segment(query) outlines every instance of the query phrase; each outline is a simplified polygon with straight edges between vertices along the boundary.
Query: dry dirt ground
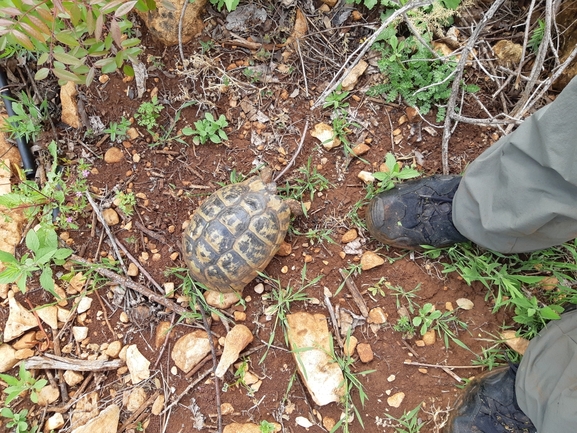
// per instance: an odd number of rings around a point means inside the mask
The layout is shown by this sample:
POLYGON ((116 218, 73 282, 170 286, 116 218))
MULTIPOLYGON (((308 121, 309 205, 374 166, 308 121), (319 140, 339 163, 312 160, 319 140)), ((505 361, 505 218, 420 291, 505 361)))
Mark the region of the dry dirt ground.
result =
MULTIPOLYGON (((387 414, 397 417, 421 404, 422 433, 437 431, 458 393, 459 378, 469 378, 481 371, 475 367, 456 369, 450 374, 440 368, 405 365, 406 360, 433 365, 470 366, 500 327, 511 320, 505 315, 493 313, 484 288, 465 284, 456 274, 442 275, 442 266, 418 254, 383 247, 347 216, 355 204, 366 196, 366 186, 358 177, 359 171, 376 171, 389 151, 405 164, 413 164, 427 176, 441 171, 441 128, 434 136, 424 130, 420 142, 405 119, 405 106, 367 97, 365 91, 373 74, 365 74, 347 99, 350 118, 363 127, 350 126, 348 138, 353 145, 365 141, 371 149, 360 158, 350 158, 341 147, 327 151, 308 132, 295 162, 278 183, 281 188, 304 176, 298 168, 314 169, 330 182, 329 189, 313 193, 308 216, 294 219, 287 240, 293 252, 285 257, 276 256, 265 271, 269 278, 298 289, 306 262, 306 279, 323 278, 305 291, 312 301, 291 303, 290 310, 329 314, 323 300, 325 287, 333 293, 332 304, 361 315, 346 286, 336 294, 344 279, 338 271, 359 263, 360 255, 343 255, 342 234, 356 227, 364 251, 375 251, 385 259, 384 265, 351 276, 369 308, 380 307, 388 314, 388 322, 374 328, 362 322, 353 332, 360 343, 369 343, 375 358, 364 364, 353 354, 352 372, 374 371, 358 376, 368 398, 362 406, 357 389, 352 390, 352 399, 362 417, 365 432, 393 431, 390 421, 376 422, 387 414), (447 348, 439 338, 433 345, 419 346, 417 337, 406 339, 391 327, 398 320, 397 296, 383 283, 383 295, 367 290, 382 282, 410 291, 417 288, 415 302, 420 305, 431 303, 443 311, 463 297, 473 302, 474 308, 455 312, 469 329, 453 329, 470 351, 450 342, 447 348), (308 230, 326 230, 332 242, 305 237, 308 230), (401 391, 406 395, 398 409, 389 405, 386 398, 401 391)), ((184 74, 177 47, 167 48, 157 45, 140 26, 149 75, 143 99, 134 99, 134 84, 113 73, 107 83, 79 89, 86 117, 98 116, 105 126, 123 116, 132 119, 139 105, 156 93, 164 108, 158 123, 167 129, 183 101, 195 100, 199 103, 183 109, 174 132, 204 116, 204 112, 227 116, 229 140, 221 144, 189 145, 170 140, 158 145, 144 128, 137 127, 139 137, 116 144, 102 134, 91 137, 58 125, 61 155, 68 165, 82 158, 91 162, 90 187, 101 207, 110 206, 116 190, 139 194, 135 214, 113 227, 113 233, 159 284, 181 281, 167 270, 186 267, 179 253, 183 225, 206 196, 230 181, 232 172, 247 174, 259 164, 268 164, 279 172, 295 154, 305 123, 331 122, 332 109, 309 109, 337 68, 333 64, 353 50, 367 30, 357 22, 347 21, 352 27, 325 33, 331 45, 344 51, 324 60, 311 51, 305 52, 306 86, 303 80, 301 60, 297 54, 287 60, 293 70, 287 74, 264 68, 268 83, 245 72, 248 65, 269 66, 274 57, 263 58, 247 49, 219 43, 221 16, 214 11, 200 40, 214 44, 204 55, 198 40, 183 46, 189 72, 184 74), (102 156, 114 145, 124 154, 120 162, 107 164, 102 156), (226 87, 221 79, 225 70, 231 79, 226 87), (254 117, 251 106, 269 119, 254 117)), ((262 278, 249 283, 242 295, 245 301, 224 311, 230 326, 239 318, 256 336, 247 350, 257 349, 245 358, 251 371, 263 381, 257 392, 238 384, 232 369, 220 384, 220 402, 232 404, 233 412, 223 416, 224 423, 278 421, 286 432, 306 431, 294 422, 298 415, 312 420, 311 433, 326 431, 327 419, 339 420, 344 407, 337 403, 317 408, 296 372, 296 362, 287 347, 283 333, 277 329, 272 346, 261 363, 275 320, 264 313, 269 304, 253 288, 262 278)), ((95 299, 83 322, 89 329, 89 338, 80 344, 72 344, 68 357, 80 357, 83 353, 100 354, 106 344, 119 339, 123 345, 134 344, 151 363, 152 377, 141 386, 149 397, 163 393, 168 405, 198 377, 176 370, 170 356, 175 340, 195 328, 204 328, 201 321, 183 322, 171 312, 139 296, 118 306, 112 304, 112 285, 105 284, 88 296, 95 299), (174 324, 168 338, 155 345, 155 333, 161 321, 174 324)), ((152 416, 149 404, 136 419, 123 407, 120 424, 129 432, 142 427, 148 432, 192 432, 195 420, 204 419, 204 431, 216 430, 217 399, 213 380, 209 375, 186 393, 168 413, 152 416)), ((469 162, 498 138, 495 129, 459 124, 450 141, 450 173, 461 173, 469 162)), ((88 260, 114 256, 113 248, 89 211, 78 218, 79 230, 68 230, 75 252, 88 260)), ((112 371, 103 373, 94 372, 82 393, 97 391, 101 408, 115 401, 122 405, 123 394, 132 389, 125 372, 112 371)), ((17 297, 24 306, 26 297, 35 305, 54 302, 50 295, 33 287, 27 295, 17 297)), ((47 408, 31 406, 31 418, 41 420, 66 403, 60 399, 47 408)), ((227 335, 222 321, 212 321, 210 330, 219 338, 227 335)), ((70 327, 60 335, 61 348, 73 342, 70 327)), ((481 97, 490 103, 490 89, 481 81, 481 97)), ((364 431, 356 416, 349 428, 353 432, 364 431)), ((470 116, 478 115, 474 104, 466 104, 470 116)), ((7 320, 6 308, 0 309, 0 325, 7 320)), ((67 432, 74 406, 65 414, 67 432)), ((211 367, 212 359, 199 367, 200 373, 211 367)), ((76 399, 75 388, 69 388, 69 398, 76 399)), ((149 286, 142 274, 134 279, 149 286)), ((273 289, 265 279, 265 295, 273 289)), ((27 398, 17 408, 29 407, 27 398)), ((371 22, 371 16, 365 16, 360 23, 371 22)), ((467 79, 475 82, 474 70, 467 79)), ((364 218, 362 206, 357 215, 364 218)))

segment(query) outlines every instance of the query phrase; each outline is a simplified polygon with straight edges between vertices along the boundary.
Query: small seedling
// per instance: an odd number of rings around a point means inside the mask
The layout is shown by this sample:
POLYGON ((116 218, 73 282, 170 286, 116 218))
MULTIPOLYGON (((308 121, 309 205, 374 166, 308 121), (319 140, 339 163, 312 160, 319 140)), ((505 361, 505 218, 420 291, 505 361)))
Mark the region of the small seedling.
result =
POLYGON ((395 295, 397 309, 401 308, 403 305, 402 299, 407 303, 407 308, 410 313, 414 313, 415 309, 419 307, 417 303, 413 300, 418 298, 417 292, 420 291, 420 283, 413 289, 407 292, 402 286, 387 285, 387 287, 392 293, 394 297, 395 295))
POLYGON ((318 229, 310 229, 306 232, 301 232, 296 229, 293 229, 293 234, 300 236, 304 236, 309 240, 311 245, 320 244, 325 242, 330 244, 334 244, 336 243, 331 237, 332 230, 328 229, 316 228, 318 229))
MULTIPOLYGON (((353 391, 357 390, 362 407, 368 398, 363 385, 358 376, 364 376, 374 372, 377 370, 366 370, 358 373, 354 369, 355 360, 347 355, 340 356, 335 353, 332 339, 329 339, 330 345, 330 353, 328 354, 339 367, 343 373, 344 381, 343 385, 345 390, 341 403, 344 407, 343 411, 345 416, 340 418, 331 431, 334 432, 340 427, 344 433, 349 433, 349 419, 354 412, 360 425, 364 428, 364 423, 361 415, 358 409, 353 402, 352 397, 353 391)), ((350 333, 345 340, 345 347, 349 346, 350 333)))
POLYGON ((5 402, 8 406, 12 401, 25 392, 30 392, 30 399, 34 404, 38 403, 38 393, 48 383, 46 379, 35 379, 30 372, 26 370, 23 362, 21 362, 19 370, 18 377, 14 377, 6 374, 0 374, 0 378, 8 385, 3 391, 7 396, 5 402))
POLYGON ((295 302, 305 302, 310 299, 305 291, 319 282, 323 277, 323 275, 319 275, 312 280, 307 281, 306 272, 306 264, 301 271, 301 280, 297 289, 289 284, 284 289, 279 279, 272 279, 264 274, 259 273, 260 277, 269 281, 272 286, 272 291, 268 294, 263 296, 263 300, 270 304, 265 310, 266 316, 274 316, 274 321, 269 340, 267 344, 267 349, 258 363, 262 363, 266 358, 269 348, 272 346, 279 324, 285 332, 285 340, 288 344, 286 331, 287 325, 287 320, 286 316, 290 313, 292 306, 295 302))
POLYGON ((323 108, 331 108, 335 110, 348 107, 350 105, 346 101, 350 94, 348 91, 342 91, 342 85, 339 85, 335 90, 327 96, 323 105, 323 108))
POLYGON ((31 254, 26 253, 18 260, 11 254, 0 250, 0 260, 5 265, 5 269, 0 273, 0 283, 7 284, 15 282, 21 291, 25 293, 27 280, 37 271, 41 271, 39 279, 41 286, 52 294, 58 299, 61 298, 55 293, 52 266, 55 265, 62 265, 65 261, 73 252, 70 248, 59 248, 58 241, 58 237, 54 228, 52 225, 43 224, 36 230, 29 230, 25 238, 26 247, 30 250, 31 254))
POLYGON ((410 318, 407 316, 402 316, 397 319, 397 322, 393 325, 393 329, 396 331, 406 335, 414 335, 415 331, 415 328, 412 323, 410 318))
POLYGON ((391 153, 387 153, 385 160, 385 171, 381 171, 373 173, 374 178, 378 181, 378 185, 375 191, 375 194, 392 189, 397 181, 411 179, 420 176, 419 171, 413 168, 405 166, 401 168, 401 164, 397 162, 395 156, 391 153))
POLYGON ((396 425, 392 425, 396 433, 419 433, 422 427, 426 424, 421 421, 418 416, 422 404, 420 404, 412 410, 408 412, 405 411, 400 418, 396 418, 386 412, 385 415, 388 419, 396 422, 396 425))
POLYGON ((262 433, 273 433, 277 430, 275 424, 269 422, 263 419, 259 425, 259 432, 262 433))
POLYGON ((30 430, 29 428, 27 418, 29 410, 23 409, 19 412, 14 412, 9 408, 5 407, 0 410, 0 415, 9 420, 6 424, 6 428, 14 428, 14 433, 36 433, 38 430, 38 426, 33 426, 30 430))
MULTIPOLYGON (((302 202, 306 194, 308 194, 308 198, 311 202, 314 198, 315 193, 325 190, 332 186, 329 180, 324 176, 318 172, 317 167, 312 164, 312 157, 309 157, 305 166, 301 167, 297 170, 299 175, 290 182, 286 182, 285 186, 279 187, 278 190, 284 193, 288 198, 292 198, 300 202, 302 202)), ((307 210, 303 202, 302 208, 305 216, 307 215, 307 210)))
POLYGON ((150 102, 144 102, 140 105, 135 114, 134 117, 137 121, 138 125, 146 128, 151 133, 158 125, 157 120, 161 112, 164 108, 162 104, 158 100, 155 95, 150 102))
POLYGON ((190 126, 183 128, 182 133, 187 136, 194 136, 193 141, 195 145, 204 144, 210 140, 213 143, 218 144, 225 140, 229 140, 224 130, 228 125, 228 123, 225 116, 221 114, 216 121, 212 113, 205 113, 205 118, 195 122, 195 128, 191 128, 190 126))
POLYGON ((2 124, 0 131, 9 133, 11 138, 23 138, 29 142, 34 142, 39 136, 42 131, 42 123, 47 119, 48 107, 48 103, 45 98, 38 107, 34 102, 24 91, 20 93, 19 101, 13 100, 12 107, 14 115, 8 117, 2 124))
POLYGON ((128 130, 130 127, 130 121, 123 116, 119 122, 111 122, 108 128, 104 130, 104 132, 110 134, 111 141, 117 141, 119 142, 126 138, 128 130))
POLYGON ((377 283, 367 289, 372 296, 374 297, 378 295, 382 296, 380 297, 385 297, 386 295, 385 290, 384 292, 383 286, 387 287, 391 284, 387 282, 385 277, 381 277, 377 283))
POLYGON ((127 216, 131 216, 134 212, 134 208, 136 205, 136 195, 132 192, 129 193, 119 192, 115 198, 114 202, 119 209, 127 216))

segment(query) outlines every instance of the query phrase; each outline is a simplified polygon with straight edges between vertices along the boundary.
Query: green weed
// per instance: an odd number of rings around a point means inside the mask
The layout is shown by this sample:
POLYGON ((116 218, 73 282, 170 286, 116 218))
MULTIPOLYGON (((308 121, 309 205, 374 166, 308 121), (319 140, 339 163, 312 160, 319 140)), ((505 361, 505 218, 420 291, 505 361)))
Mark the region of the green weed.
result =
POLYGON ((274 433, 276 430, 275 424, 269 422, 263 419, 259 425, 259 432, 262 433, 274 433))
POLYGON ((226 6, 227 10, 230 12, 234 11, 238 6, 240 0, 210 0, 210 3, 214 6, 220 11, 222 10, 223 6, 226 6))
POLYGON ((318 228, 314 229, 310 229, 306 232, 301 232, 294 228, 293 227, 292 231, 294 235, 301 236, 305 236, 309 240, 311 245, 326 243, 335 244, 336 242, 332 239, 331 234, 333 231, 329 229, 318 228))
POLYGON ((32 403, 38 403, 38 392, 40 392, 48 382, 46 379, 35 379, 30 372, 26 370, 23 362, 21 361, 18 376, 16 377, 6 374, 0 374, 0 378, 8 385, 3 391, 6 395, 5 405, 9 405, 15 399, 23 393, 27 392, 31 393, 29 397, 32 403))
POLYGON ((323 105, 323 108, 331 108, 335 110, 341 108, 345 108, 350 105, 344 101, 350 96, 350 92, 342 90, 342 86, 340 84, 332 93, 327 96, 323 105))
POLYGON ((307 282, 306 271, 306 266, 304 266, 301 272, 301 279, 297 289, 289 284, 284 289, 279 280, 270 278, 264 274, 259 273, 260 277, 269 281, 272 286, 272 291, 268 294, 263 295, 262 299, 270 304, 265 310, 266 316, 274 316, 274 321, 265 352, 258 363, 262 363, 265 359, 271 346, 272 346, 278 327, 282 327, 285 337, 285 341, 288 346, 287 335, 287 321, 286 316, 290 313, 292 305, 296 302, 304 302, 311 300, 305 291, 319 282, 324 276, 320 275, 307 282))
MULTIPOLYGON (((435 60, 430 51, 426 48, 412 35, 404 39, 399 39, 396 35, 396 29, 390 26, 380 35, 380 42, 374 44, 374 49, 380 53, 381 58, 378 62, 379 69, 386 77, 386 82, 372 87, 367 94, 374 96, 383 95, 388 102, 392 102, 401 97, 406 105, 418 107, 421 114, 427 114, 433 106, 437 105, 437 121, 442 121, 445 116, 445 104, 451 93, 451 82, 450 77, 455 73, 456 61, 447 61, 435 60)), ((431 37, 426 33, 422 36, 427 40, 431 37)))
POLYGON ((381 171, 373 173, 373 175, 378 182, 373 194, 375 195, 383 191, 391 190, 394 187, 395 183, 403 180, 412 179, 420 176, 421 174, 419 171, 411 167, 405 166, 401 166, 397 161, 394 155, 390 152, 385 155, 385 163, 386 171, 381 171))
POLYGON ((399 418, 396 418, 391 415, 387 413, 383 414, 390 420, 396 422, 396 425, 392 425, 396 433, 419 433, 426 424, 421 421, 418 416, 419 412, 421 408, 421 404, 420 404, 409 412, 404 411, 403 415, 399 418))
POLYGON ((0 129, 3 132, 10 134, 10 138, 23 138, 29 142, 34 142, 39 136, 43 128, 43 122, 48 119, 48 102, 45 98, 38 106, 25 92, 21 92, 18 101, 12 100, 12 108, 15 114, 8 117, 3 123, 0 129))
POLYGON ((386 295, 385 290, 384 292, 384 287, 386 287, 388 283, 385 277, 381 277, 377 283, 367 289, 372 296, 374 297, 378 295, 382 296, 380 297, 385 297, 386 295))
POLYGON ((406 307, 412 315, 419 306, 413 299, 419 298, 417 294, 420 290, 420 282, 414 289, 407 291, 401 286, 396 286, 391 284, 387 284, 387 288, 391 291, 393 296, 395 296, 396 300, 396 304, 397 310, 403 306, 403 300, 407 303, 406 307))
POLYGON ((545 26, 546 28, 545 22, 540 18, 537 23, 537 27, 534 29, 528 42, 528 46, 533 52, 537 52, 543 39, 545 31, 545 26))
POLYGON ((156 96, 153 96, 150 102, 144 102, 138 107, 137 111, 134 116, 137 121, 138 125, 144 127, 151 133, 158 125, 157 120, 161 112, 164 108, 162 104, 158 100, 156 96))
POLYGON ((218 144, 228 139, 227 135, 224 130, 228 125, 228 123, 225 116, 221 114, 217 120, 211 113, 205 112, 205 118, 195 122, 195 128, 185 127, 182 131, 183 135, 194 136, 193 141, 195 145, 204 144, 210 140, 213 143, 218 144))
POLYGON ((108 128, 102 131, 109 134, 111 141, 115 142, 115 141, 119 142, 126 138, 128 130, 130 127, 130 121, 123 116, 119 122, 111 122, 108 128))
MULTIPOLYGON (((286 182, 284 186, 280 186, 278 190, 283 193, 289 198, 302 202, 307 193, 309 201, 314 200, 314 194, 328 189, 332 185, 327 178, 322 175, 312 163, 312 157, 309 157, 305 166, 301 167, 297 170, 298 174, 298 177, 286 182)), ((302 208, 305 215, 307 215, 307 211, 303 202, 302 208)))
POLYGON ((393 188, 396 183, 403 180, 415 178, 421 175, 414 167, 403 166, 398 162, 392 153, 387 153, 384 160, 386 171, 372 173, 377 181, 376 184, 370 184, 366 185, 366 193, 364 198, 356 202, 347 214, 347 218, 351 221, 352 225, 357 227, 366 228, 366 224, 364 220, 360 218, 358 214, 359 210, 367 205, 373 197, 379 193, 393 188))
POLYGON ((52 225, 43 224, 36 230, 32 229, 28 231, 25 239, 26 247, 30 250, 31 254, 26 253, 19 260, 8 252, 0 251, 0 261, 4 264, 5 268, 0 274, 0 283, 7 284, 12 283, 16 283, 21 292, 25 294, 26 288, 26 283, 33 274, 40 270, 39 281, 42 287, 56 297, 56 299, 60 299, 55 292, 52 267, 54 265, 62 265, 65 261, 73 252, 70 248, 59 248, 58 243, 58 237, 52 225))
MULTIPOLYGON (((377 370, 367 370, 360 372, 355 372, 353 367, 355 360, 346 355, 340 356, 335 353, 332 339, 329 339, 330 343, 330 351, 329 355, 342 371, 344 379, 345 392, 341 403, 344 407, 344 414, 331 430, 331 432, 336 432, 339 427, 345 433, 349 433, 349 420, 352 414, 354 413, 361 426, 364 428, 364 423, 361 415, 358 409, 352 401, 353 390, 357 390, 362 407, 368 399, 363 385, 358 376, 364 376, 377 370)), ((345 347, 349 345, 350 334, 346 336, 345 347)))
POLYGON ((0 196, 0 205, 10 208, 21 208, 25 210, 25 214, 28 219, 37 218, 47 224, 55 224, 62 228, 78 229, 75 221, 76 217, 84 211, 88 203, 84 193, 88 190, 87 179, 90 174, 90 166, 81 159, 74 168, 60 169, 58 163, 56 142, 52 141, 48 146, 48 150, 52 159, 51 169, 46 173, 47 180, 41 188, 32 180, 23 180, 18 184, 14 185, 11 193, 0 196))
POLYGON ((131 216, 134 212, 134 208, 136 205, 136 197, 133 192, 127 193, 123 192, 119 192, 116 196, 114 202, 117 207, 127 216, 131 216))
POLYGON ((558 319, 565 306, 569 304, 577 303, 577 292, 572 282, 577 274, 577 240, 526 255, 511 254, 507 255, 491 251, 482 251, 470 244, 461 244, 445 249, 426 248, 425 256, 437 260, 443 254, 449 261, 443 263, 443 273, 457 272, 468 285, 479 281, 487 290, 487 297, 494 297, 494 312, 502 308, 513 307, 515 311, 514 321, 521 325, 522 335, 528 338, 535 336, 547 321, 558 319), (552 290, 543 290, 542 285, 554 281, 552 290))
POLYGON ((414 335, 415 333, 415 328, 412 323, 410 318, 407 316, 402 316, 397 319, 397 322, 393 325, 393 329, 397 332, 399 332, 406 335, 414 335))
POLYGON ((0 410, 0 415, 9 420, 6 424, 6 428, 14 428, 14 433, 36 433, 38 430, 38 426, 33 426, 30 430, 29 428, 27 418, 29 412, 27 409, 23 409, 19 412, 14 412, 9 408, 5 407, 0 410))

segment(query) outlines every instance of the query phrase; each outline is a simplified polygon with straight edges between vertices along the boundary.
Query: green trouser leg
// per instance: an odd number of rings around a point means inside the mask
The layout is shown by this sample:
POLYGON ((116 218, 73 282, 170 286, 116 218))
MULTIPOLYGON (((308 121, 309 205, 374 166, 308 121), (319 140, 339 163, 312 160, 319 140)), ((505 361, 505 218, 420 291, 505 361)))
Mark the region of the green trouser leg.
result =
POLYGON ((474 160, 466 170, 453 201, 453 222, 460 233, 477 244, 502 253, 527 252, 542 249, 568 241, 577 237, 577 78, 573 78, 557 99, 528 118, 511 134, 502 138, 474 160))
POLYGON ((563 314, 560 320, 550 322, 530 343, 520 363, 516 378, 516 394, 517 402, 522 411, 530 418, 539 433, 567 433, 577 431, 577 311, 563 314))

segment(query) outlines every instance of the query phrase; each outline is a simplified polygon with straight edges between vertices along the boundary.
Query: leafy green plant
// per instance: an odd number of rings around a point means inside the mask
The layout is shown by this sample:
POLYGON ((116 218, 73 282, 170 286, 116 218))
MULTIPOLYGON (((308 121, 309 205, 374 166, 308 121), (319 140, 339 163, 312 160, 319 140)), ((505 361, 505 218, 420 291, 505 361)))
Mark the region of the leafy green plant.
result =
MULTIPOLYGON (((309 201, 313 201, 315 193, 316 193, 326 190, 332 185, 328 179, 320 173, 318 172, 317 168, 312 162, 312 157, 309 157, 305 166, 300 167, 297 171, 298 176, 289 181, 286 181, 285 185, 278 188, 279 191, 283 193, 288 197, 302 202, 302 201, 307 193, 309 201)), ((307 214, 307 210, 304 203, 302 203, 302 207, 305 217, 307 214)))
POLYGON ((401 164, 397 163, 395 156, 390 152, 386 154, 385 163, 386 171, 381 171, 373 173, 374 178, 378 181, 378 184, 374 194, 376 194, 382 191, 391 190, 394 186, 396 181, 411 179, 418 177, 421 173, 417 170, 413 168, 405 166, 401 168, 401 164))
POLYGON ((537 23, 537 27, 534 29, 528 42, 528 46, 533 52, 537 52, 543 39, 546 25, 543 19, 539 19, 537 23))
POLYGON ((417 292, 420 291, 420 282, 415 288, 409 291, 405 290, 402 286, 395 286, 391 284, 388 284, 387 287, 392 293, 392 294, 396 299, 396 306, 398 310, 402 306, 404 306, 402 301, 404 300, 407 304, 406 308, 407 308, 410 313, 414 313, 415 309, 418 309, 418 304, 413 300, 418 297, 417 292))
POLYGON ((0 49, 3 58, 30 52, 36 59, 39 68, 35 76, 35 80, 42 80, 52 72, 63 83, 67 81, 89 85, 93 80, 97 68, 104 73, 112 73, 124 65, 126 73, 132 68, 125 66, 126 61, 137 62, 141 52, 140 39, 131 37, 132 22, 127 17, 128 13, 135 8, 144 11, 156 8, 154 0, 123 1, 113 0, 96 0, 89 2, 62 2, 39 0, 30 0, 25 2, 14 0, 0 0, 0 49))
POLYGON ((133 192, 127 193, 123 192, 119 192, 115 198, 114 202, 119 209, 127 216, 131 216, 134 212, 134 208, 136 205, 136 197, 133 192))
POLYGON ((310 229, 306 232, 301 232, 293 228, 293 234, 300 236, 305 236, 310 241, 311 245, 320 244, 325 243, 323 242, 334 244, 336 243, 331 237, 332 230, 319 228, 314 229, 310 229))
MULTIPOLYGON (((368 398, 363 385, 358 376, 364 376, 374 372, 377 370, 367 370, 360 372, 356 372, 354 368, 355 360, 351 357, 347 355, 340 356, 335 353, 332 339, 329 339, 330 345, 330 351, 329 355, 332 359, 339 367, 343 374, 345 391, 341 403, 344 407, 343 413, 346 415, 340 419, 330 431, 335 432, 340 427, 344 433, 349 433, 349 419, 351 414, 354 413, 360 425, 364 428, 364 424, 363 419, 358 409, 352 401, 352 395, 354 390, 358 391, 360 402, 363 407, 368 398)), ((349 346, 350 333, 345 340, 345 347, 349 346)))
POLYGON ((190 126, 183 128, 182 133, 189 136, 194 135, 193 141, 195 145, 204 144, 209 140, 213 143, 218 144, 224 140, 228 140, 228 136, 224 130, 228 125, 228 123, 225 116, 221 114, 217 120, 211 113, 207 112, 205 114, 205 118, 195 122, 195 128, 191 128, 190 126))
POLYGON ((385 286, 386 287, 391 284, 387 282, 385 277, 381 277, 378 282, 377 282, 372 286, 367 289, 372 296, 375 296, 380 295, 380 296, 385 298, 386 294, 383 287, 385 286))
POLYGON ((42 124, 47 119, 48 113, 48 101, 45 99, 37 106, 34 102, 25 92, 21 92, 18 101, 12 100, 12 108, 15 114, 8 117, 3 123, 0 129, 3 132, 9 133, 11 138, 23 138, 29 142, 34 142, 38 137, 42 131, 42 124))
POLYGON ((393 325, 393 329, 397 332, 408 335, 414 335, 415 331, 415 328, 412 323, 410 318, 407 316, 402 316, 397 319, 397 322, 393 325))
POLYGON ((14 412, 9 408, 5 407, 0 410, 0 415, 10 420, 6 424, 6 428, 14 428, 14 433, 36 433, 38 430, 38 426, 33 426, 30 430, 29 428, 27 418, 29 412, 27 409, 23 409, 19 412, 14 412))
POLYGON ((390 414, 386 413, 384 414, 388 419, 396 422, 396 425, 393 426, 396 433, 419 433, 426 423, 424 423, 420 420, 418 416, 421 406, 420 404, 409 412, 404 411, 403 415, 399 418, 395 418, 390 414))
POLYGON ((52 158, 52 164, 50 169, 46 174, 47 180, 41 188, 33 180, 24 180, 13 186, 13 192, 0 196, 0 205, 10 208, 23 208, 28 219, 36 217, 48 224, 55 224, 62 228, 68 228, 77 229, 78 227, 75 223, 76 216, 84 211, 87 205, 85 194, 88 188, 87 179, 90 174, 89 166, 82 158, 73 168, 61 169, 58 164, 56 142, 52 141, 48 146, 48 150, 52 158))
MULTIPOLYGON (((538 301, 536 297, 532 296, 533 297, 519 297, 511 299, 511 303, 515 306, 515 316, 512 318, 518 323, 525 326, 530 329, 542 329, 548 321, 560 319, 560 314, 565 310, 562 306, 553 304, 551 305, 544 305, 538 301)), ((531 338, 533 335, 529 335, 531 338)))
POLYGON ((47 379, 37 379, 32 376, 30 372, 26 370, 23 362, 21 362, 19 369, 18 378, 7 374, 0 374, 0 377, 8 386, 2 391, 7 394, 5 404, 8 405, 15 399, 22 394, 26 392, 30 392, 30 400, 34 403, 38 403, 38 393, 47 383, 47 379))
POLYGON ((6 284, 15 282, 21 291, 25 294, 26 288, 26 282, 36 271, 41 271, 39 279, 41 286, 59 299, 54 289, 52 265, 62 265, 65 261, 73 252, 70 248, 59 248, 58 243, 58 237, 52 225, 43 224, 36 230, 29 230, 25 238, 26 247, 30 250, 30 254, 26 253, 19 260, 8 252, 0 251, 0 261, 5 265, 5 269, 0 273, 0 283, 6 284))
POLYGON ((156 96, 153 96, 150 102, 144 102, 138 107, 137 111, 134 116, 139 126, 146 127, 147 130, 152 133, 153 129, 157 128, 157 120, 161 112, 164 108, 162 104, 158 100, 156 96))
POLYGON ((534 337, 548 320, 556 320, 567 305, 577 303, 577 291, 570 281, 574 281, 577 274, 577 240, 561 245, 522 256, 515 254, 506 255, 492 251, 482 251, 468 243, 456 245, 447 249, 426 248, 425 255, 432 259, 437 259, 444 254, 449 262, 442 261, 443 273, 457 272, 468 285, 478 280, 487 290, 487 297, 494 296, 494 311, 508 307, 515 307, 514 320, 522 326, 522 335, 528 338, 534 337), (546 282, 556 281, 554 290, 543 290, 542 285, 546 282))
POLYGON ((340 85, 331 93, 327 96, 323 105, 323 108, 330 108, 334 109, 345 108, 349 105, 346 101, 350 94, 350 92, 342 90, 342 85, 338 84, 340 85))
POLYGON ((259 429, 260 433, 274 433, 276 430, 276 425, 272 423, 265 420, 262 420, 260 424, 259 425, 259 429))
POLYGON ((289 284, 283 289, 280 280, 271 278, 263 274, 259 273, 260 277, 267 280, 272 286, 272 291, 262 297, 263 301, 269 304, 265 311, 266 316, 274 316, 274 322, 267 345, 267 349, 261 358, 259 364, 264 361, 268 353, 269 348, 272 346, 278 327, 281 326, 284 332, 286 341, 287 320, 286 316, 290 313, 292 305, 296 302, 305 302, 310 299, 305 291, 319 282, 323 278, 322 274, 307 282, 306 271, 306 264, 301 271, 301 279, 297 289, 289 284))
POLYGON ((451 325, 454 325, 463 329, 467 329, 466 323, 458 319, 455 315, 456 310, 443 312, 436 309, 432 303, 427 303, 420 307, 417 314, 413 318, 412 323, 415 328, 420 329, 420 336, 424 335, 430 329, 436 330, 439 335, 444 341, 446 347, 448 347, 449 339, 461 347, 468 350, 468 348, 463 342, 458 339, 456 334, 451 325))
MULTIPOLYGON (((381 42, 375 43, 374 49, 381 54, 381 58, 378 62, 378 67, 386 78, 386 82, 373 86, 367 93, 372 96, 384 95, 387 101, 391 102, 401 97, 407 105, 418 107, 422 114, 427 114, 435 104, 438 108, 436 121, 443 121, 446 109, 442 106, 451 94, 451 82, 450 78, 454 73, 456 66, 456 61, 447 61, 435 60, 429 50, 424 47, 414 36, 410 36, 405 39, 398 39, 395 27, 389 27, 380 35, 381 42)), ((423 37, 430 38, 427 33, 423 37)))
POLYGON ((240 0, 210 0, 210 3, 218 9, 218 11, 222 11, 223 6, 226 6, 227 10, 230 12, 234 11, 238 6, 240 0))
POLYGON ((128 130, 130 127, 130 121, 123 116, 119 122, 111 122, 108 128, 104 130, 104 132, 110 134, 111 141, 121 141, 127 137, 128 130))

